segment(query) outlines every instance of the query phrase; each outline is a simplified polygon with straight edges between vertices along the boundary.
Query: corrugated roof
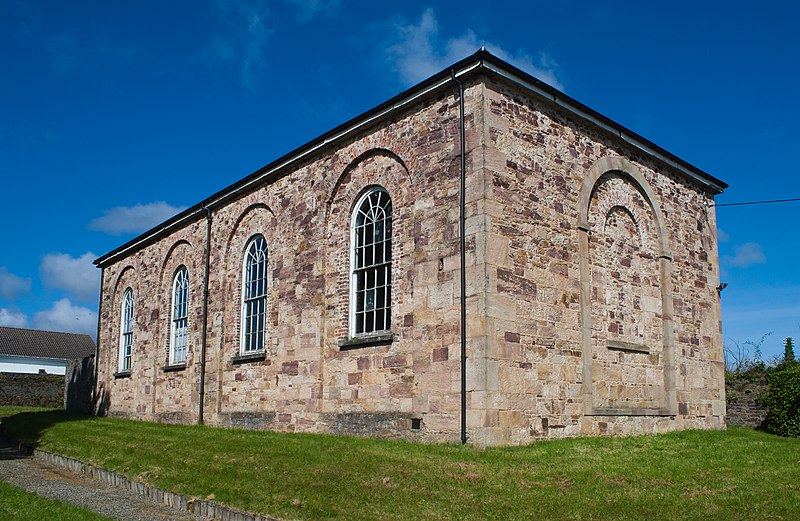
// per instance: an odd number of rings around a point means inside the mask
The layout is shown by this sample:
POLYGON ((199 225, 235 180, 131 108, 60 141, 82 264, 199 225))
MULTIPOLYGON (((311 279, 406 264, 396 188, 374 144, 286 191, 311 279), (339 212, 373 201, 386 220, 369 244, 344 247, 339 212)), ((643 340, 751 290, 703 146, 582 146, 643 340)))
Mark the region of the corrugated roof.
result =
POLYGON ((63 359, 79 359, 95 355, 95 343, 89 335, 5 327, 0 327, 0 355, 6 355, 63 359))

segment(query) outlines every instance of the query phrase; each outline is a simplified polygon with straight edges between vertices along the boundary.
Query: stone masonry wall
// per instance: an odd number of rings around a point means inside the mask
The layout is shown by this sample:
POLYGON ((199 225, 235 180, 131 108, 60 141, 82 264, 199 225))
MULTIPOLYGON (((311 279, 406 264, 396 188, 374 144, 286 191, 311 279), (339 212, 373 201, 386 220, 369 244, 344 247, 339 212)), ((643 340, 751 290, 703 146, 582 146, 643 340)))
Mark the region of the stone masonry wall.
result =
POLYGON ((54 375, 7 373, 2 372, 0 376, 0 405, 28 406, 37 407, 55 407, 59 408, 64 406, 64 396, 65 380, 64 376, 54 375))
POLYGON ((715 217, 703 191, 627 146, 608 140, 560 111, 511 91, 503 85, 490 83, 486 87, 486 177, 488 236, 487 328, 489 341, 486 386, 481 395, 488 419, 480 435, 487 443, 523 443, 533 438, 663 431, 681 428, 723 428, 725 410, 719 300, 715 288, 718 284, 715 217), (581 230, 581 196, 591 172, 604 165, 612 165, 586 192, 589 204, 583 211, 589 217, 586 231, 581 230), (588 238, 588 247, 582 260, 581 234, 588 238), (663 223, 656 222, 656 212, 662 216, 663 223))
MULTIPOLYGON (((538 438, 601 434, 624 434, 724 426, 725 406, 714 212, 704 191, 630 146, 599 134, 557 108, 519 94, 504 84, 478 76, 468 82, 465 95, 467 307, 467 426, 470 442, 479 445, 522 444, 538 438)), ((416 103, 407 110, 261 183, 212 211, 204 421, 212 425, 293 431, 342 433, 453 442, 459 439, 460 400, 459 251, 459 114, 457 97, 451 91, 416 103), (357 198, 374 185, 384 188, 393 200, 391 336, 354 346, 348 326, 350 271, 350 221, 357 198), (268 247, 267 348, 259 357, 240 357, 242 269, 246 244, 259 233, 268 247)), ((196 423, 199 415, 199 370, 206 219, 202 216, 104 269, 100 322, 97 399, 104 414, 167 422, 196 423), (168 367, 172 277, 181 265, 189 272, 189 346, 185 365, 168 367), (130 287, 136 298, 133 365, 130 374, 117 374, 122 293, 130 287)))
POLYGON ((726 422, 730 425, 756 428, 760 427, 766 418, 769 409, 761 400, 770 390, 765 378, 761 378, 754 381, 750 381, 740 378, 726 383, 727 411, 726 422))
MULTIPOLYGON (((459 391, 458 256, 458 102, 452 94, 414 107, 399 117, 305 163, 213 211, 204 420, 213 425, 268 429, 373 434, 435 440, 458 439, 459 391), (392 197, 394 211, 392 341, 342 350, 338 343, 348 339, 350 219, 356 199, 370 186, 382 186, 392 197), (245 247, 255 234, 263 235, 268 246, 267 350, 261 358, 240 360, 240 339, 241 276, 245 247)), ((159 421, 190 423, 198 420, 200 326, 202 318, 202 285, 206 220, 201 218, 106 268, 102 295, 98 394, 107 414, 159 421), (171 286, 174 273, 182 264, 189 270, 189 347, 185 366, 168 367, 171 286), (135 295, 134 363, 130 374, 117 375, 121 296, 129 286, 135 295)), ((474 238, 468 238, 470 266, 474 265, 474 238)), ((472 86, 467 97, 468 107, 477 103, 472 86)))

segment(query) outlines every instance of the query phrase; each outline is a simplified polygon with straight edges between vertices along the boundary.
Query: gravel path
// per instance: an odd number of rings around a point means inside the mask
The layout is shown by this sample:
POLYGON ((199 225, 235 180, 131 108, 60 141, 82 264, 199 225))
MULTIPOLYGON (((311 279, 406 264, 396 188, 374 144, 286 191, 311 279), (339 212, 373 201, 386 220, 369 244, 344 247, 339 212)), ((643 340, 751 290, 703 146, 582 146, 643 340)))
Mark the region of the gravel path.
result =
POLYGON ((124 521, 142 521, 201 520, 205 518, 157 504, 149 501, 132 492, 109 486, 83 475, 48 466, 27 456, 6 440, 0 439, 0 480, 50 499, 55 499, 86 507, 103 515, 124 521))

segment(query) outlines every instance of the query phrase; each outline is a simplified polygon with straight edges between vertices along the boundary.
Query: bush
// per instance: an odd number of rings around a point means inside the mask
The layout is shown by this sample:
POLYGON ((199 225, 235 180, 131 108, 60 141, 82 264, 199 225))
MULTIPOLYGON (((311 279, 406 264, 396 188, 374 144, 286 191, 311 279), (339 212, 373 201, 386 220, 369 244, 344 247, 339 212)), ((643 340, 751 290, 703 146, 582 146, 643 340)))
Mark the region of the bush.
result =
POLYGON ((770 388, 764 399, 769 408, 764 427, 768 431, 783 436, 800 437, 800 365, 794 364, 789 367, 772 372, 766 376, 770 388))

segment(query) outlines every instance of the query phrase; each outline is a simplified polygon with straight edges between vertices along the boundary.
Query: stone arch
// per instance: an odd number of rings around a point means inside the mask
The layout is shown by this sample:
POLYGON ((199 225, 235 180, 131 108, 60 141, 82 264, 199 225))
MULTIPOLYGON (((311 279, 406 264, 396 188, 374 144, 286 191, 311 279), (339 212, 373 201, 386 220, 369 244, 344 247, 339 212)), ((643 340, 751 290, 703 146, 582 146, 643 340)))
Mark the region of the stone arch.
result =
MULTIPOLYGON (((132 264, 127 264, 116 277, 110 299, 110 319, 108 323, 110 344, 108 350, 106 362, 109 373, 115 373, 118 369, 120 346, 120 332, 122 312, 122 300, 127 288, 132 290, 134 302, 134 348, 138 348, 137 337, 141 339, 141 325, 142 315, 141 289, 136 268, 132 264)), ((133 352, 134 365, 142 366, 141 353, 133 352)))
POLYGON ((133 276, 129 273, 135 273, 135 269, 132 265, 128 264, 120 272, 117 277, 114 285, 114 289, 112 294, 115 301, 119 293, 120 285, 124 278, 133 276))
POLYGON ((595 186, 590 202, 589 217, 592 213, 591 208, 592 202, 597 202, 596 212, 598 217, 602 217, 604 221, 601 229, 605 230, 608 225, 612 214, 622 212, 628 216, 636 228, 638 237, 644 247, 648 249, 653 248, 652 252, 656 257, 660 252, 655 249, 659 247, 658 241, 651 240, 650 236, 653 232, 651 224, 650 206, 638 190, 633 194, 629 192, 621 193, 618 189, 607 191, 603 197, 598 197, 597 192, 604 180, 609 185, 619 180, 631 187, 636 188, 627 176, 621 176, 614 172, 609 172, 600 177, 595 186), (636 203, 644 201, 646 208, 636 203))
POLYGON ((227 238, 225 244, 225 256, 227 259, 231 252, 231 247, 238 232, 244 220, 251 218, 253 213, 259 210, 264 210, 268 212, 273 220, 276 218, 275 213, 267 204, 259 202, 250 205, 242 211, 235 221, 227 238))
POLYGON ((386 148, 374 148, 365 151, 356 157, 346 165, 336 180, 326 201, 327 206, 331 205, 344 179, 356 168, 365 161, 374 157, 381 156, 389 158, 400 164, 408 176, 410 184, 414 184, 414 179, 405 161, 395 152, 386 148))
MULTIPOLYGON (((242 275, 245 249, 253 237, 260 235, 266 240, 268 253, 272 251, 275 237, 272 231, 276 228, 277 220, 273 210, 266 204, 260 202, 252 204, 242 211, 236 220, 227 239, 224 249, 224 271, 222 289, 225 310, 224 315, 236 318, 223 324, 222 335, 222 344, 226 351, 225 356, 236 356, 240 350, 242 275)), ((268 286, 267 297, 267 322, 270 327, 274 327, 269 318, 275 310, 277 299, 273 298, 273 261, 268 256, 267 267, 268 286)))
POLYGON ((661 255, 661 245, 654 225, 655 217, 652 208, 635 185, 631 182, 629 177, 612 172, 605 174, 598 179, 590 199, 589 218, 589 227, 595 226, 598 232, 606 232, 609 225, 619 220, 614 217, 626 216, 630 221, 635 229, 635 233, 642 248, 650 252, 655 259, 661 255))
MULTIPOLYGON (((578 223, 580 270, 581 335, 584 413, 588 415, 673 415, 677 413, 674 368, 674 334, 672 302, 672 262, 663 213, 651 187, 637 166, 624 158, 607 157, 599 160, 591 166, 582 184, 578 199, 578 223), (645 217, 637 211, 637 205, 623 196, 609 196, 596 211, 605 218, 614 208, 621 207, 626 209, 634 226, 639 230, 640 237, 646 238, 648 234, 644 230, 651 219, 655 223, 653 252, 657 265, 652 268, 657 276, 660 300, 656 305, 661 322, 659 351, 660 365, 663 369, 663 399, 658 400, 659 406, 626 408, 595 406, 593 368, 596 364, 593 335, 593 313, 592 302, 599 290, 594 287, 592 275, 594 268, 590 247, 590 235, 592 228, 590 221, 590 209, 594 197, 604 176, 608 178, 619 177, 636 190, 653 215, 645 217)), ((639 346, 622 342, 616 342, 621 350, 635 353, 639 346)), ((619 361, 629 355, 620 352, 619 361)))
POLYGON ((186 239, 182 239, 175 242, 169 249, 163 259, 159 277, 162 281, 165 274, 165 271, 174 253, 179 247, 184 245, 191 248, 191 244, 186 239))
POLYGON ((630 219, 636 228, 641 241, 645 245, 649 242, 645 231, 646 224, 629 205, 619 203, 615 201, 613 204, 609 204, 607 208, 601 209, 599 213, 606 216, 602 227, 607 228, 609 224, 609 217, 615 213, 621 213, 630 219))
POLYGON ((410 282, 405 280, 405 275, 411 265, 406 254, 413 251, 413 246, 406 243, 413 237, 414 215, 413 194, 414 181, 404 160, 394 152, 386 148, 370 149, 359 155, 344 168, 334 184, 327 201, 324 221, 326 240, 324 267, 326 275, 326 298, 333 302, 331 319, 326 318, 327 337, 340 339, 349 335, 350 297, 351 228, 353 211, 361 196, 372 188, 379 187, 388 193, 393 205, 392 227, 393 231, 392 252, 392 324, 399 323, 398 313, 402 299, 411 294, 410 282))
POLYGON ((418 165, 417 150, 408 140, 398 140, 390 128, 383 128, 360 138, 336 152, 333 156, 331 167, 334 171, 343 170, 348 166, 356 162, 360 158, 374 150, 382 150, 398 158, 403 158, 402 162, 413 182, 417 180, 418 165))
MULTIPOLYGON (((188 240, 182 239, 175 242, 169 249, 163 260, 159 275, 155 298, 156 308, 159 312, 159 317, 154 326, 154 365, 168 365, 170 344, 173 290, 173 284, 175 275, 180 268, 185 267, 188 271, 190 312, 189 321, 190 340, 186 361, 187 365, 191 363, 194 353, 193 347, 199 342, 197 338, 200 333, 199 321, 197 317, 199 300, 197 296, 202 295, 202 273, 199 269, 191 244, 188 240)), ((153 396, 155 400, 156 393, 154 391, 153 396)))
POLYGON ((660 256, 671 258, 670 250, 665 226, 665 222, 659 201, 653 195, 652 188, 636 166, 626 159, 618 157, 604 157, 595 162, 590 168, 585 178, 580 191, 578 201, 578 225, 580 229, 589 230, 589 221, 588 216, 591 199, 600 178, 607 174, 612 173, 629 178, 648 203, 654 213, 658 231, 660 251, 658 252, 660 256))

